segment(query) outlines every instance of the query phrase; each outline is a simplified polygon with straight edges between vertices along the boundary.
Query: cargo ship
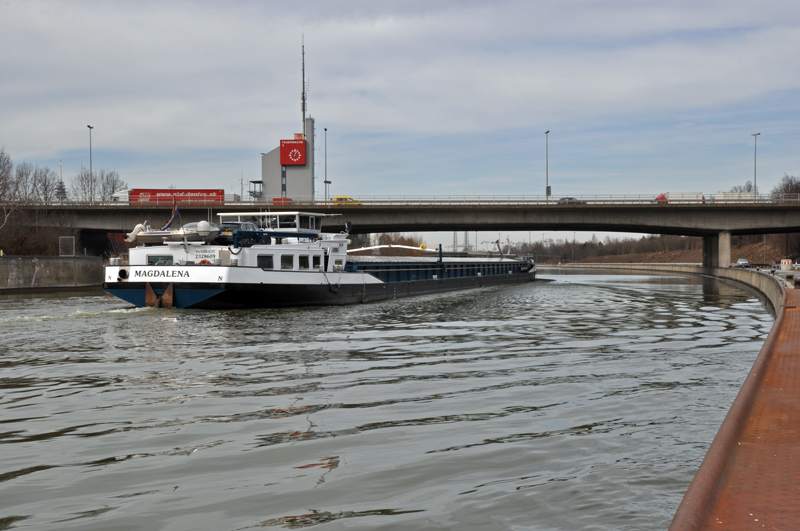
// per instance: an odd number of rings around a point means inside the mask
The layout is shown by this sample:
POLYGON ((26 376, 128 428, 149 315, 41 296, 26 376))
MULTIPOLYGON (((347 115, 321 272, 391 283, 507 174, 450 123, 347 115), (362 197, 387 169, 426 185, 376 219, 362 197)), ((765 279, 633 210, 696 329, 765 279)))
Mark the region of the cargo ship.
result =
POLYGON ((104 270, 103 288, 115 296, 139 307, 218 309, 267 308, 357 304, 418 295, 532 281, 537 271, 531 259, 499 257, 444 257, 441 247, 425 256, 359 256, 360 249, 348 250, 348 232, 328 233, 321 231, 326 213, 292 212, 219 213, 220 226, 243 226, 248 230, 220 231, 217 225, 205 221, 197 222, 194 239, 164 236, 160 243, 148 238, 147 243, 129 249, 127 258, 112 258, 104 270))

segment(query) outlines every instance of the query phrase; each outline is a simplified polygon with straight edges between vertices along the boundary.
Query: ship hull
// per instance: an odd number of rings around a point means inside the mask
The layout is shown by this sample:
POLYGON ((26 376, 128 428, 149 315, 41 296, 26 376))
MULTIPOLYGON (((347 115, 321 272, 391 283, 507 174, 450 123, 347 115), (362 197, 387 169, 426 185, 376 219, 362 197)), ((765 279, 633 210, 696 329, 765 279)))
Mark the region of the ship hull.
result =
POLYGON ((376 248, 364 248, 348 251, 348 233, 323 233, 320 228, 326 215, 306 212, 218 213, 221 223, 251 223, 260 229, 246 243, 235 239, 232 246, 215 243, 182 241, 130 248, 126 265, 121 257, 113 257, 105 269, 103 287, 112 294, 137 306, 172 308, 224 309, 343 305, 529 281, 535 279, 535 264, 528 258, 444 256, 441 247, 436 251, 423 253, 423 249, 411 248, 408 256, 355 255, 376 248))
POLYGON ((274 308, 291 307, 344 305, 373 302, 428 294, 534 281, 534 272, 525 272, 502 275, 393 282, 325 284, 244 283, 138 282, 105 282, 103 286, 108 292, 136 306, 167 306, 177 308, 222 309, 274 308), (155 303, 148 303, 148 286, 155 297, 155 303), (167 292, 171 300, 165 305, 167 292))

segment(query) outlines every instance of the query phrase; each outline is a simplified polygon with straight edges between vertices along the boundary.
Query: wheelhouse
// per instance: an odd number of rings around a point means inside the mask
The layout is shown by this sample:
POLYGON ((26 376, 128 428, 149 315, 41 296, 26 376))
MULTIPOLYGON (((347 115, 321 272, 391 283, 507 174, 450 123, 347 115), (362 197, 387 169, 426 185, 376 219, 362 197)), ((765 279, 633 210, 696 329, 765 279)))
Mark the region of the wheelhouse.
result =
POLYGON ((328 215, 324 214, 303 212, 256 212, 222 213, 218 214, 220 223, 237 222, 252 222, 262 230, 284 232, 309 233, 313 233, 318 235, 321 231, 322 221, 328 215))

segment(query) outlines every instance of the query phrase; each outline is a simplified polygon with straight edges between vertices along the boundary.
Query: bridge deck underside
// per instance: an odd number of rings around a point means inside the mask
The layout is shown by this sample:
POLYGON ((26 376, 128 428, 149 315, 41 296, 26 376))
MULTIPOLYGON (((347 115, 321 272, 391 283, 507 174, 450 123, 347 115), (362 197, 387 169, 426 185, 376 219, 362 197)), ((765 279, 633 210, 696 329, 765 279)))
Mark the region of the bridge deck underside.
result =
MULTIPOLYGON (((454 231, 532 231, 537 230, 619 232, 650 234, 671 234, 691 236, 713 236, 724 230, 734 235, 791 232, 800 232, 800 204, 715 205, 620 205, 598 204, 564 205, 477 204, 463 205, 438 204, 434 205, 402 204, 337 207, 315 204, 297 204, 287 208, 255 203, 202 207, 180 206, 181 219, 186 222, 207 219, 214 221, 218 212, 274 211, 297 210, 333 214, 324 221, 324 229, 336 232, 344 230, 346 221, 351 223, 353 234, 395 232, 454 231)), ((157 223, 169 218, 172 206, 148 207, 132 205, 81 207, 72 205, 41 207, 71 215, 74 228, 113 231, 131 231, 136 224, 146 220, 157 223)))

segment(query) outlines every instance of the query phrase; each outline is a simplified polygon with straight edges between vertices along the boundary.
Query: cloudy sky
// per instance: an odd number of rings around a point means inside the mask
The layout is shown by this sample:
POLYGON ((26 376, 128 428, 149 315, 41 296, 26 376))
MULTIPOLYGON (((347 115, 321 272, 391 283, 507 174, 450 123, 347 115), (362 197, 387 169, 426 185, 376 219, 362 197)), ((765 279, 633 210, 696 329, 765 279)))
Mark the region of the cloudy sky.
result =
POLYGON ((3 1, 0 8, 0 144, 15 162, 28 161, 57 170, 62 160, 65 181, 90 161, 87 123, 92 125, 93 168, 116 169, 131 186, 221 187, 238 194, 241 180, 260 179, 260 155, 301 130, 301 43, 305 43, 309 114, 316 118, 318 192, 324 172, 323 128, 327 128, 327 167, 333 193, 353 196, 420 195, 543 195, 545 186, 545 130, 549 130, 549 179, 554 196, 651 195, 666 191, 715 193, 754 178, 754 137, 758 131, 758 188, 767 193, 785 173, 800 176, 800 12, 795 1, 680 0, 464 1, 136 1, 3 1))

